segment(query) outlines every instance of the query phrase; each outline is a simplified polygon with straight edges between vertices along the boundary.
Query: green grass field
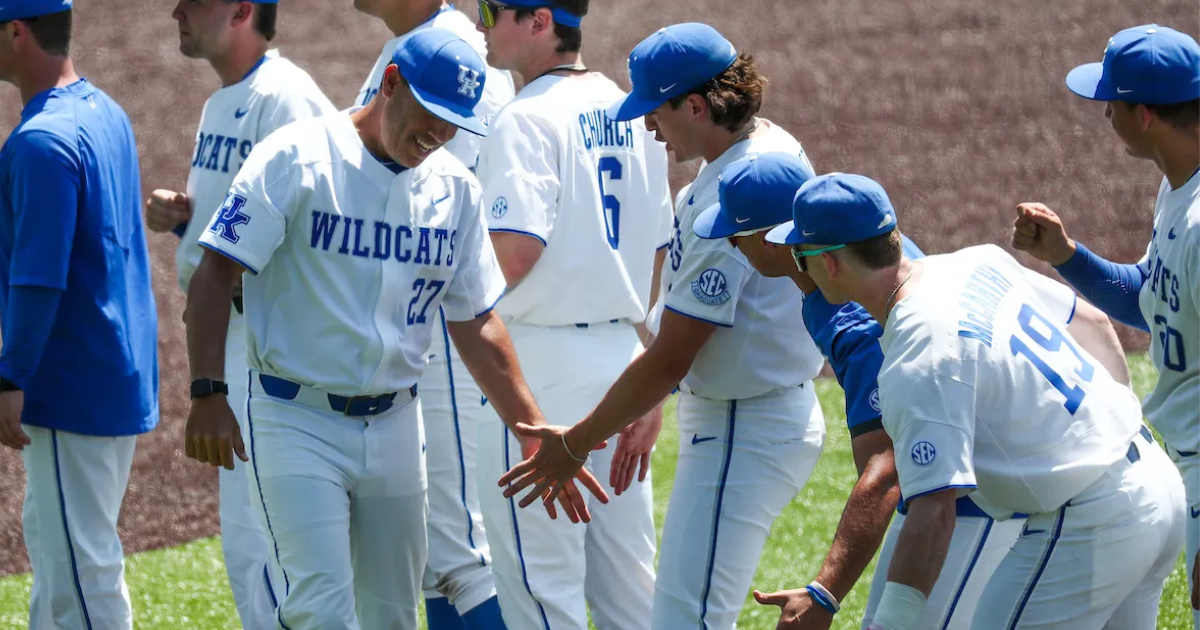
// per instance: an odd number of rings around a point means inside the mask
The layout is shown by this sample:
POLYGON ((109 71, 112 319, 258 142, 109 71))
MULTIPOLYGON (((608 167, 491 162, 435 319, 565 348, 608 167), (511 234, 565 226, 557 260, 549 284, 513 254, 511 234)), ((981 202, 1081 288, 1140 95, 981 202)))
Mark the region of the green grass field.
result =
MULTIPOLYGON (((765 591, 805 584, 812 578, 824 557, 855 475, 844 417, 843 394, 833 379, 817 384, 829 431, 824 453, 806 488, 775 523, 753 585, 765 591)), ((149 552, 128 558, 127 577, 134 607, 135 627, 139 630, 230 630, 238 627, 222 564, 219 539, 200 540, 180 547, 149 552)), ((653 458, 657 522, 661 525, 674 477, 674 465, 678 448, 674 404, 670 405, 659 449, 653 458)), ((1166 586, 1158 626, 1162 630, 1187 630, 1191 621, 1182 559, 1166 586)), ((28 574, 0 579, 0 629, 23 628, 27 623, 26 609, 31 578, 28 574)), ((856 630, 865 604, 872 567, 847 599, 833 627, 840 630, 856 630)), ((777 607, 760 607, 748 595, 739 623, 741 630, 772 630, 778 618, 777 607)), ((1136 389, 1143 395, 1153 382, 1154 372, 1145 355, 1131 357, 1136 389)))

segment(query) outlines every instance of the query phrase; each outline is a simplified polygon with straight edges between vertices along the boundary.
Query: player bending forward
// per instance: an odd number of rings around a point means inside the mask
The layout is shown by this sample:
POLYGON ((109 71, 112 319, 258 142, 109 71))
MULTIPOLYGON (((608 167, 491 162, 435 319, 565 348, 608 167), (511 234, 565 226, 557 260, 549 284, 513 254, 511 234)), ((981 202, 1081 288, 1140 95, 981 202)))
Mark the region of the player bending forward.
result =
MULTIPOLYGON (((430 316, 443 304, 463 357, 505 419, 544 422, 520 374, 505 328, 491 309, 505 288, 479 212, 479 188, 470 172, 440 147, 460 128, 479 135, 486 131, 472 112, 485 78, 482 60, 467 43, 448 31, 431 28, 407 40, 397 50, 381 84, 381 94, 366 107, 288 126, 256 147, 200 242, 207 251, 188 286, 187 330, 192 374, 198 385, 221 380, 231 291, 243 272, 250 387, 246 411, 249 459, 227 400, 220 394, 194 399, 186 454, 215 465, 230 465, 235 454, 250 463, 286 592, 276 613, 281 627, 415 630, 426 551, 426 485, 421 422, 415 388, 431 338, 430 316)), ((602 493, 594 479, 584 473, 585 484, 602 493)))
POLYGON ((1163 437, 1167 451, 1183 476, 1188 502, 1187 558, 1195 629, 1200 630, 1200 336, 1200 45, 1188 35, 1154 24, 1125 29, 1110 39, 1103 62, 1076 67, 1067 77, 1067 87, 1084 98, 1107 101, 1106 115, 1131 156, 1153 160, 1163 175, 1155 207, 1152 236, 1144 257, 1138 264, 1119 265, 1103 259, 1068 237, 1058 216, 1043 204, 1020 204, 1012 245, 1052 264, 1073 286, 1119 321, 1152 334, 1150 357, 1160 377, 1142 405, 1145 416, 1163 437))
MULTIPOLYGON (((202 112, 185 193, 159 189, 152 192, 145 205, 146 225, 156 232, 174 231, 180 237, 176 257, 179 286, 186 289, 203 253, 198 240, 231 187, 238 172, 254 146, 283 125, 337 111, 307 74, 268 46, 275 33, 277 6, 274 0, 231 2, 224 0, 180 0, 172 14, 179 26, 180 49, 184 56, 208 60, 223 85, 209 97, 202 112)), ((270 576, 271 544, 264 531, 252 498, 245 464, 234 462, 232 467, 219 470, 221 542, 225 566, 243 629, 252 630, 274 629, 277 598, 282 595, 282 575, 270 576)), ((240 285, 232 302, 225 352, 228 398, 244 434, 247 387, 246 340, 240 285)))
POLYGON ((895 213, 882 187, 866 177, 836 173, 812 179, 800 188, 794 202, 795 223, 770 232, 768 241, 794 246, 794 255, 805 258, 808 274, 831 303, 858 302, 885 328, 880 342, 885 356, 879 379, 884 428, 893 439, 900 486, 908 512, 892 557, 887 581, 870 629, 915 630, 944 563, 955 526, 955 499, 965 493, 998 521, 1019 513, 1029 514, 1024 530, 982 591, 972 626, 974 630, 1033 628, 1097 630, 1103 627, 1152 630, 1163 586, 1183 543, 1182 484, 1162 449, 1151 440, 1131 391, 1117 383, 1061 324, 1060 312, 1070 290, 1018 265, 1012 257, 996 246, 980 246, 913 262, 903 255, 895 213), (885 235, 885 242, 865 256, 861 244, 885 235))
POLYGON ((692 230, 698 213, 718 202, 718 179, 723 167, 749 154, 784 151, 806 162, 800 144, 782 128, 757 117, 765 81, 751 57, 737 54, 731 43, 706 24, 681 24, 660 30, 639 44, 629 57, 634 93, 609 112, 612 118, 623 121, 645 115, 647 127, 663 137, 678 161, 707 160, 694 182, 677 196, 670 271, 663 269, 664 309, 652 345, 629 366, 589 416, 568 431, 558 428, 523 433, 543 440, 535 457, 514 467, 503 481, 521 479, 505 492, 511 496, 543 475, 551 486, 569 478, 581 465, 574 459, 660 403, 679 384, 680 453, 674 488, 664 526, 652 621, 654 630, 704 627, 714 630, 733 629, 773 521, 802 488, 817 461, 824 439, 824 422, 811 382, 823 363, 811 339, 802 333, 801 296, 786 279, 762 277, 727 240, 700 240, 692 230))

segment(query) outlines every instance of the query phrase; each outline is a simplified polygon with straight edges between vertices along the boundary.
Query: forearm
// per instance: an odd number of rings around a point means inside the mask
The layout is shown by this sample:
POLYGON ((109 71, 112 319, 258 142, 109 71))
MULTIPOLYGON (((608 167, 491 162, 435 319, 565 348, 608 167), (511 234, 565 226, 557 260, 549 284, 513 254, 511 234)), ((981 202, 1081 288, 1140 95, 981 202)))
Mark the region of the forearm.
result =
POLYGON ((887 578, 889 582, 894 582, 914 588, 928 597, 936 583, 945 561, 955 526, 955 503, 953 490, 945 490, 934 495, 927 495, 910 502, 909 511, 896 544, 887 578))
POLYGON ((463 362, 502 420, 511 428, 519 422, 534 425, 545 424, 545 420, 521 373, 516 353, 504 324, 493 311, 469 322, 448 322, 448 329, 463 362))
POLYGON ((1136 264, 1118 264, 1099 257, 1080 243, 1076 243, 1076 251, 1067 261, 1055 267, 1056 271, 1089 301, 1097 306, 1115 320, 1148 333, 1149 328, 1140 309, 1139 294, 1145 278, 1136 264))
POLYGON ((12 382, 24 390, 28 387, 39 365, 51 332, 61 300, 63 291, 55 288, 32 286, 12 286, 10 290, 7 309, 4 315, 4 343, 0 355, 0 376, 12 382))
POLYGON ((827 589, 839 600, 844 600, 876 554, 889 526, 900 495, 893 466, 890 473, 868 470, 857 482, 848 499, 828 554, 815 580, 827 589))
POLYGON ((207 252, 194 273, 188 287, 185 322, 190 371, 192 379, 203 378, 224 380, 225 347, 230 317, 230 306, 236 277, 222 271, 219 265, 211 264, 208 257, 220 255, 207 252))

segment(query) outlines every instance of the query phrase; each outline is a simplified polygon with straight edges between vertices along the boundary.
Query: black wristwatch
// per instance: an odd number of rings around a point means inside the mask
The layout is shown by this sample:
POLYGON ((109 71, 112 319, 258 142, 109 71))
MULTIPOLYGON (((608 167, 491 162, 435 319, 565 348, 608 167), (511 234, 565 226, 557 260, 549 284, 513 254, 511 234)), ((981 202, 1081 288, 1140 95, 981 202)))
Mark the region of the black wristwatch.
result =
POLYGON ((223 394, 228 395, 228 385, 223 381, 205 378, 200 378, 192 381, 190 388, 190 394, 192 399, 206 398, 216 394, 223 394))
POLYGON ((22 388, 13 382, 5 378, 0 377, 0 392, 13 391, 21 391, 22 388))

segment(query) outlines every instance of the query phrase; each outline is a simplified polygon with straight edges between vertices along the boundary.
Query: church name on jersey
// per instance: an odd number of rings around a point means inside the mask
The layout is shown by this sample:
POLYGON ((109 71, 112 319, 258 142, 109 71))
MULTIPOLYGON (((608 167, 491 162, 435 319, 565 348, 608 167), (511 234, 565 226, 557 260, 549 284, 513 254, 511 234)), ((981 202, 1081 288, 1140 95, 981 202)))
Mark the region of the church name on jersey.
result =
POLYGON ((368 224, 365 220, 313 210, 310 246, 315 249, 356 257, 383 260, 393 259, 397 262, 438 266, 452 266, 458 230, 451 231, 444 229, 390 224, 379 220, 368 224))
POLYGON ((992 266, 984 264, 977 268, 970 277, 960 297, 960 315, 958 336, 978 340, 990 348, 992 344, 995 314, 1004 296, 1014 285, 992 266))
POLYGON ((607 147, 634 148, 633 126, 631 121, 617 122, 608 117, 603 109, 579 114, 579 123, 586 150, 590 150, 607 147))
POLYGON ((195 154, 190 167, 203 169, 216 172, 237 174, 243 163, 248 157, 254 145, 253 141, 217 134, 207 134, 202 131, 197 136, 195 154), (234 164, 231 158, 236 154, 240 157, 234 164))

